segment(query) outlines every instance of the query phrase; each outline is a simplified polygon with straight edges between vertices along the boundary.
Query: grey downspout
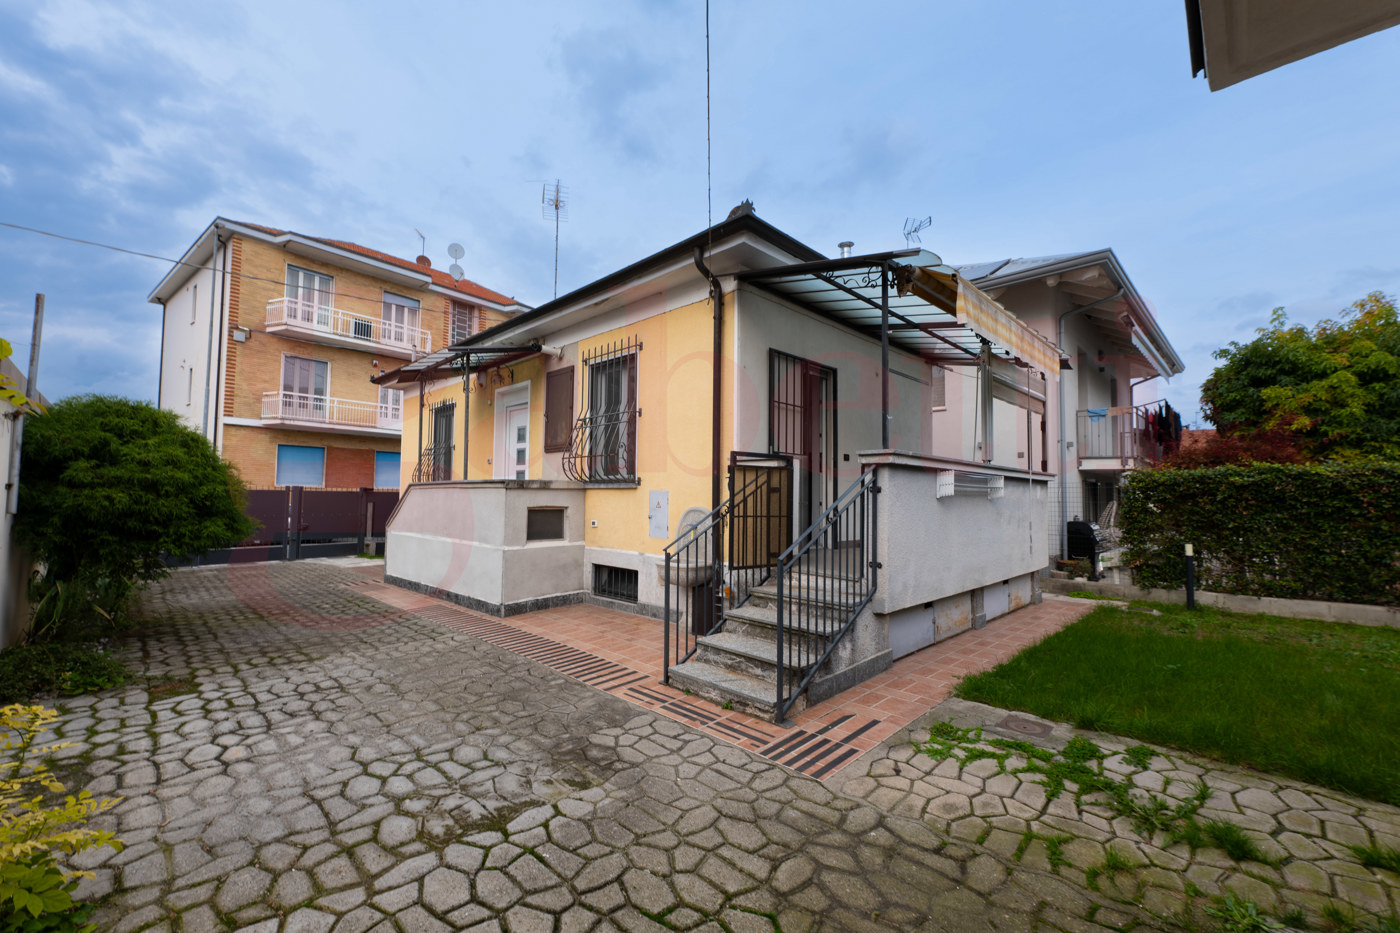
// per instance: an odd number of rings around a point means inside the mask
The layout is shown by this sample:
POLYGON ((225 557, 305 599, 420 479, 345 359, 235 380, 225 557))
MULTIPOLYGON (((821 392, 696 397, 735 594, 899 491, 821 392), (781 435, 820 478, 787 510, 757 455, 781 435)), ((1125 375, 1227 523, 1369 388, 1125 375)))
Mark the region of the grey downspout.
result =
MULTIPOLYGON (((1058 412, 1059 496, 1059 505, 1060 553, 1061 559, 1066 559, 1067 551, 1067 491, 1065 486, 1066 470, 1064 387, 1064 371, 1062 367, 1058 377, 1057 400, 1058 412)), ((1118 300, 1124 295, 1126 289, 1120 288, 1115 294, 1099 301, 1061 313, 1057 319, 1057 347, 1064 351, 1064 340, 1065 320, 1072 315, 1091 310, 1107 303, 1118 300)))
MULTIPOLYGON (((211 384, 214 379, 213 353, 215 341, 215 329, 216 309, 218 290, 215 286, 219 284, 219 268, 220 256, 223 240, 218 235, 218 228, 216 224, 216 245, 214 249, 209 303, 210 312, 209 337, 206 352, 206 379, 203 399, 202 420, 202 432, 213 444, 214 440, 209 429, 209 411, 211 384)), ((217 316, 222 317, 221 313, 217 316)))
POLYGON ((722 405, 722 287, 704 261, 702 248, 697 246, 694 251, 694 264, 708 282, 713 306, 713 333, 712 410, 712 481, 711 485, 712 511, 721 505, 721 491, 722 447, 721 443, 722 405))

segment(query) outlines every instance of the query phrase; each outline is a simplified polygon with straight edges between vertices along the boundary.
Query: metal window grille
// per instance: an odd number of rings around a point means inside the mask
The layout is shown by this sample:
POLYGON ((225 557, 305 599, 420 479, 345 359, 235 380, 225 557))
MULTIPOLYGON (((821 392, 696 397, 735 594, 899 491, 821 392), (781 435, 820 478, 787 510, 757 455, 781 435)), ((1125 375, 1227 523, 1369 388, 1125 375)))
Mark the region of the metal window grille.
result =
POLYGON ((804 526, 822 512, 835 497, 837 439, 834 412, 836 400, 836 371, 832 368, 773 349, 770 353, 769 394, 769 452, 790 456, 799 475, 797 513, 799 523, 804 526))
POLYGON ((638 599, 638 570, 598 564, 593 564, 593 592, 596 596, 636 603, 638 599))
POLYGON ((562 459, 563 470, 571 480, 586 482, 630 481, 636 479, 636 447, 637 421, 641 413, 637 392, 637 368, 642 343, 633 337, 595 348, 583 355, 584 379, 582 398, 585 405, 574 425, 568 448, 562 459))
POLYGON ((420 457, 414 473, 414 482, 439 482, 451 480, 454 446, 455 400, 435 404, 429 409, 430 443, 420 447, 420 457))

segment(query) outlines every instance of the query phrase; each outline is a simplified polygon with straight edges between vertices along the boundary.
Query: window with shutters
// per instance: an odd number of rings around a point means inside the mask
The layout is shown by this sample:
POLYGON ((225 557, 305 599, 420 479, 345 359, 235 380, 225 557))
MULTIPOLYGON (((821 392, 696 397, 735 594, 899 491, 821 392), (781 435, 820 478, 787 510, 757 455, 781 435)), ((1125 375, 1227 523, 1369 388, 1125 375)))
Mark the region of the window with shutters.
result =
POLYGON ((582 394, 583 409, 574 425, 562 464, 565 474, 576 481, 591 482, 632 482, 636 480, 637 423, 640 413, 637 390, 637 370, 642 343, 632 338, 595 348, 582 356, 584 383, 582 394))
POLYGON ((570 367, 547 373, 545 392, 545 427, 544 452, 556 452, 568 450, 573 423, 574 368, 570 367))
POLYGON ((449 343, 454 344, 466 339, 480 330, 480 308, 474 305, 454 301, 451 306, 449 343))

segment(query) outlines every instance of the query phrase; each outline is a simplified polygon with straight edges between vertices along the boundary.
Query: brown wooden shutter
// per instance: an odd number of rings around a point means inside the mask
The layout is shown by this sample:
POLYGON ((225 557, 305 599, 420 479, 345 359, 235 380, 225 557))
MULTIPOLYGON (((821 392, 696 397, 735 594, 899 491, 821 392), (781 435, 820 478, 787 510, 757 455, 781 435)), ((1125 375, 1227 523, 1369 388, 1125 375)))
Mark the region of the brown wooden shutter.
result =
POLYGON ((549 453, 568 450, 573 420, 574 370, 573 366, 550 372, 546 375, 545 400, 545 433, 544 450, 549 453))

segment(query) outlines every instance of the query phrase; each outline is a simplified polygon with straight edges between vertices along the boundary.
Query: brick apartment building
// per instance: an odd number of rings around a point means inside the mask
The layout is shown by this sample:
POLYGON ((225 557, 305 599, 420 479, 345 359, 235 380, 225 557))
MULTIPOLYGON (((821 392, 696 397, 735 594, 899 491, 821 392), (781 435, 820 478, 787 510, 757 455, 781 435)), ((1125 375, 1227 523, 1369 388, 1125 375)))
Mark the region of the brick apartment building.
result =
POLYGON ((250 486, 401 487, 405 471, 400 464, 402 392, 373 385, 371 378, 500 322, 522 309, 514 300, 468 280, 434 268, 424 255, 412 261, 356 245, 217 217, 152 291, 148 300, 163 307, 158 403, 204 433, 250 486))

